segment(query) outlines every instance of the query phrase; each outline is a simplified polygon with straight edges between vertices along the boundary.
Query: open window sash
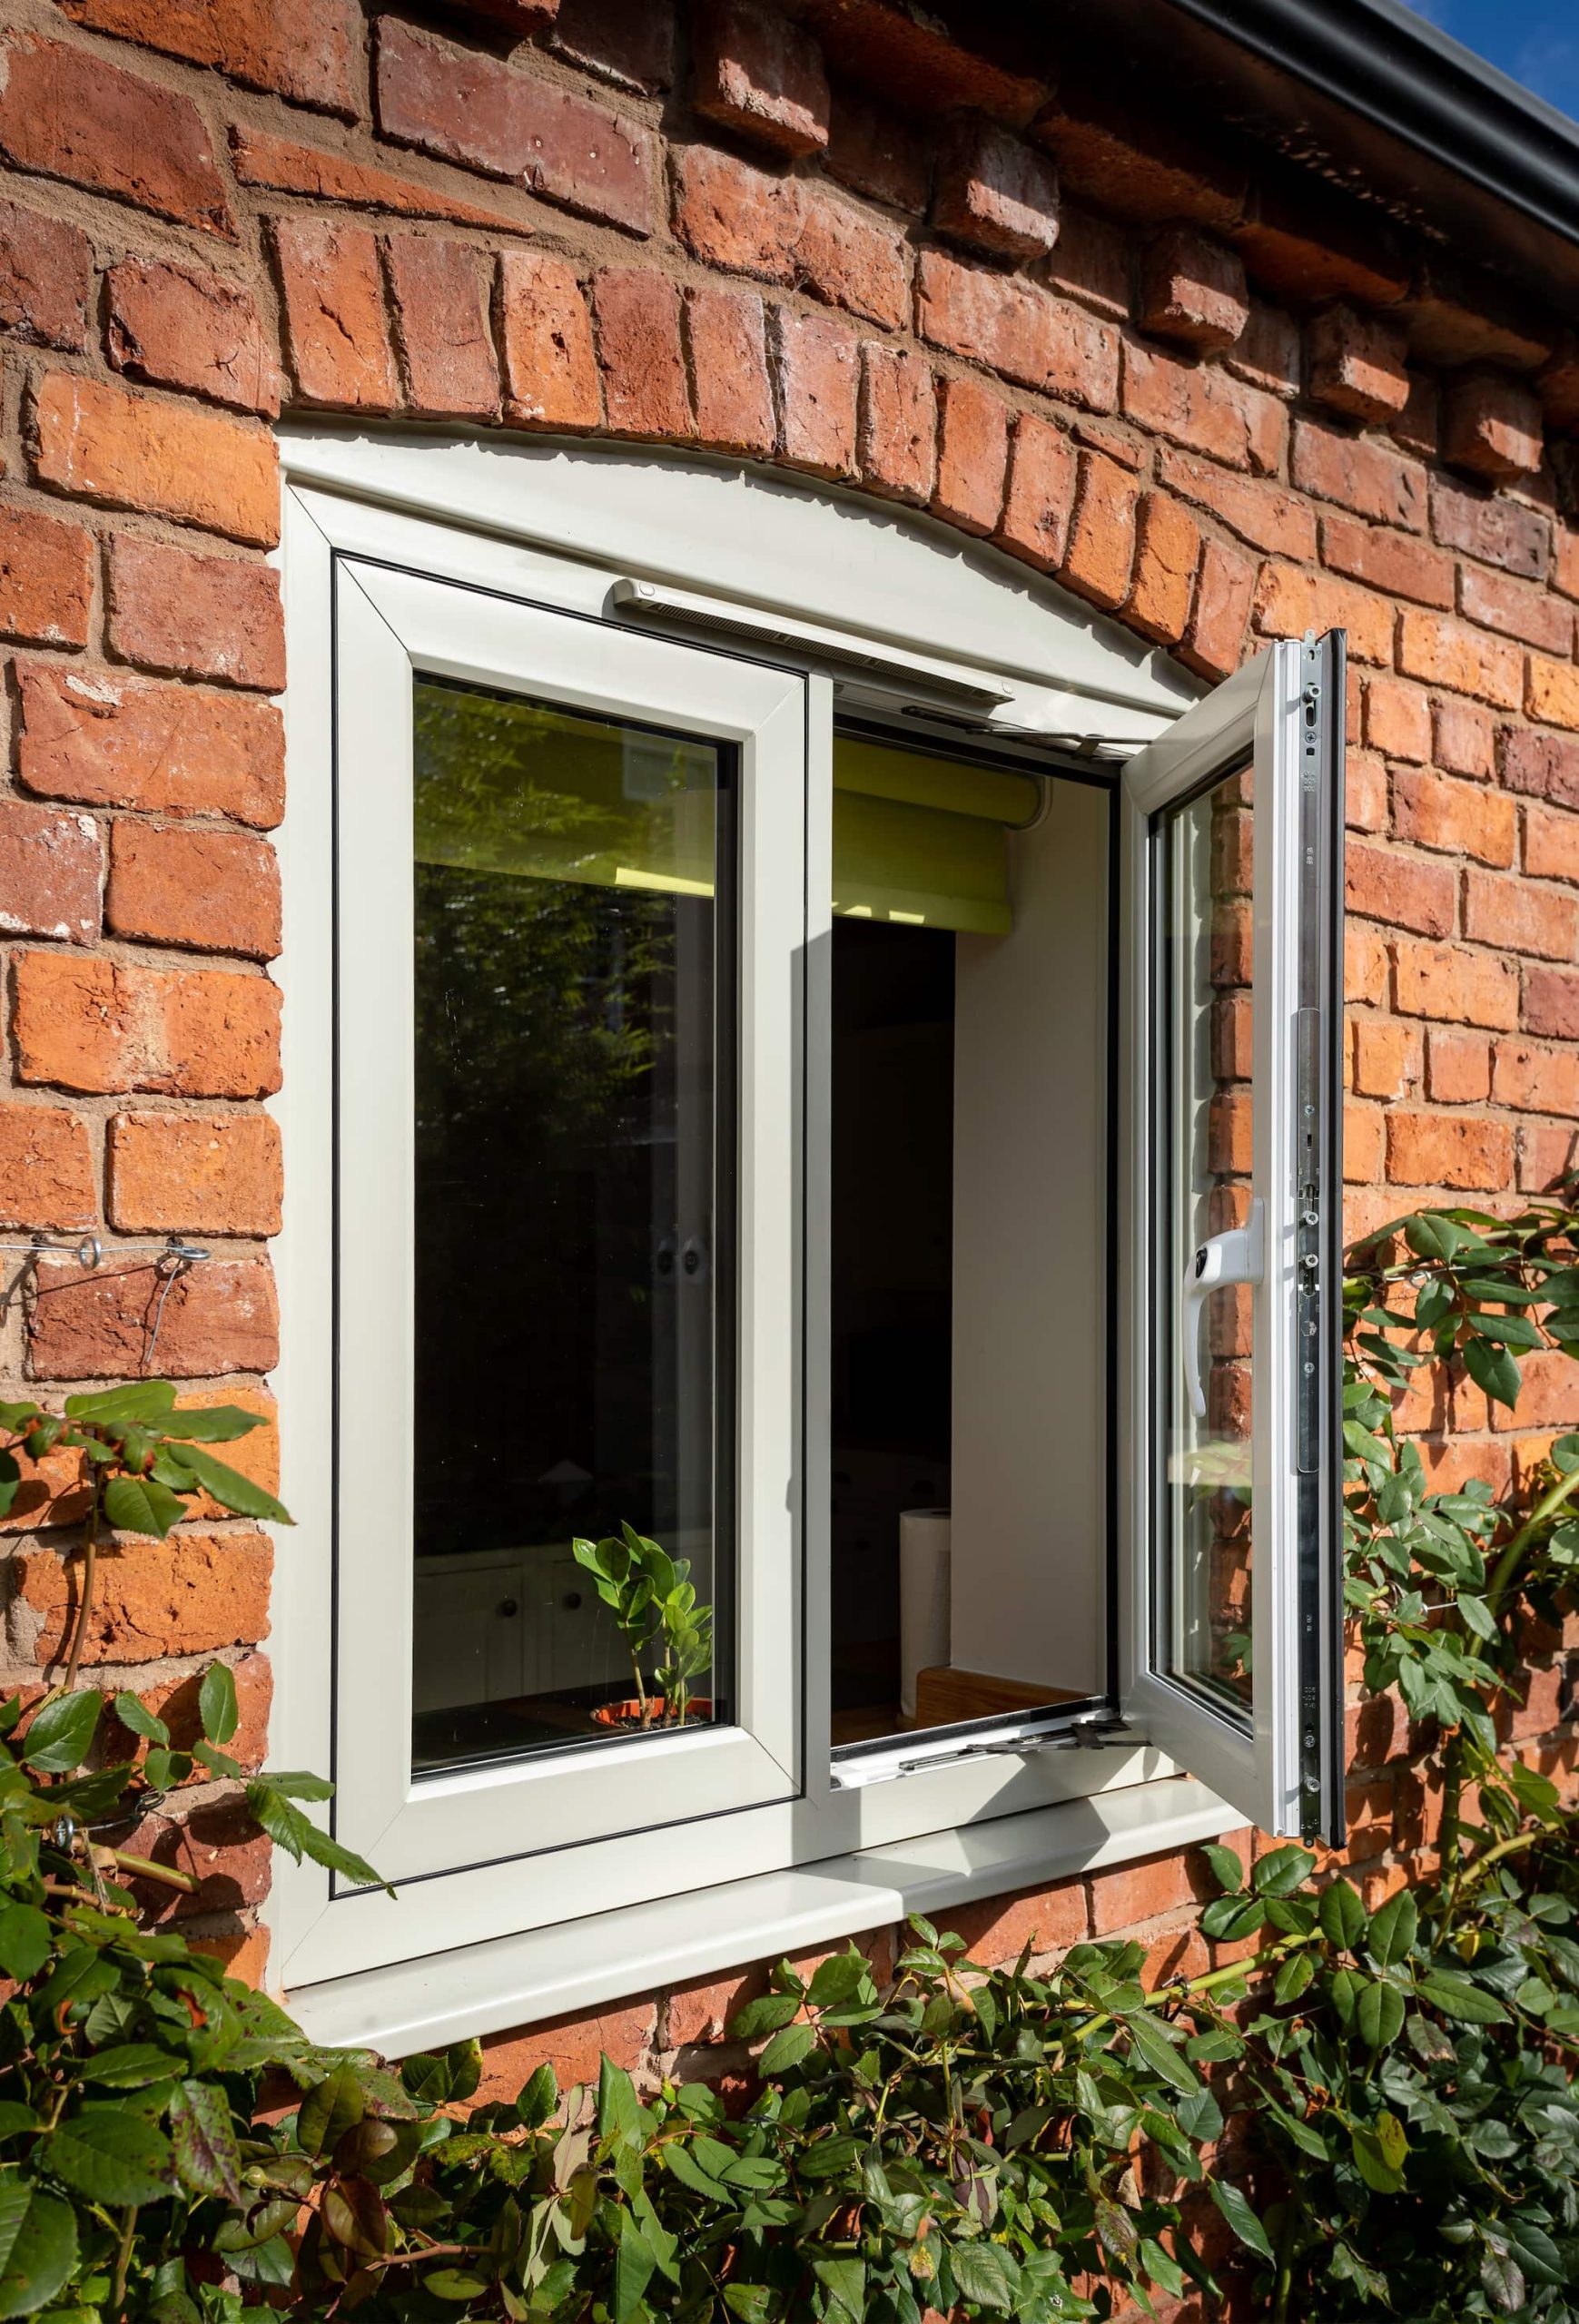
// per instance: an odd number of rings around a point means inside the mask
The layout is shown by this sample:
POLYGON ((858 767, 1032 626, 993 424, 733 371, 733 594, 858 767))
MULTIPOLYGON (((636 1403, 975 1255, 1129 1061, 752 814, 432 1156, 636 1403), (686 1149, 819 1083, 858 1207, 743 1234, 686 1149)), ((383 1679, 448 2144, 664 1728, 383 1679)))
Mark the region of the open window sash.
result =
POLYGON ((1337 1844, 1343 1837, 1341 1555, 1341 1028, 1344 637, 1338 633, 1275 645, 1206 697, 1129 763, 1124 778, 1125 876, 1129 909, 1128 1264, 1129 1617, 1127 1712, 1150 1738, 1269 1834, 1337 1844))

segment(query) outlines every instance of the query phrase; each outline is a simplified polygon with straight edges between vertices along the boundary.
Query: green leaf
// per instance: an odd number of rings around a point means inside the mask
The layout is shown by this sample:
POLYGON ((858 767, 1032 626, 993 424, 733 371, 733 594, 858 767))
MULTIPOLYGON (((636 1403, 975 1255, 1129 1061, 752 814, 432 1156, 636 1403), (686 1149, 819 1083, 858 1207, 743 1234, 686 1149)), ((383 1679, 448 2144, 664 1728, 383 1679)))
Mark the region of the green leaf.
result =
POLYGON ((1378 2052, 1392 2045, 1402 2030, 1406 2011, 1403 1995, 1396 1986, 1379 1979, 1367 1984, 1360 1993, 1356 2008, 1356 2026, 1361 2039, 1370 2050, 1378 2052))
POLYGON ((1495 1996, 1459 1974, 1437 1967, 1416 1979, 1418 1993, 1451 2019, 1473 2024, 1491 2024, 1507 2022, 1507 2013, 1495 1996))
POLYGON ((123 1690, 113 1697, 114 1713, 121 1725, 133 1734, 159 1746, 169 1746, 170 1731, 165 1722, 148 1710, 135 1694, 123 1690))
POLYGON ((166 1436, 183 1444, 197 1442, 222 1442, 234 1440, 264 1424, 264 1416, 238 1407, 219 1405, 203 1409, 182 1409, 173 1412, 163 1424, 166 1436))
POLYGON ((1255 1934, 1266 1924, 1266 1910, 1261 1899, 1252 1895, 1240 1894, 1212 1899, 1200 1914, 1199 1925, 1204 1935, 1214 1939, 1228 1941, 1239 1941, 1255 1934))
POLYGON ((131 2089, 147 2086, 169 2077, 176 2063, 169 2052, 147 2042, 113 2045, 83 2060, 79 2069, 84 2078, 107 2087, 131 2089))
POLYGON ((758 2072, 764 2078, 774 2078, 800 2063, 816 2045, 816 2029, 809 2024, 800 2023, 785 2027, 767 2043, 758 2060, 758 2072))
POLYGON ((1527 2289, 1524 2274, 1511 2252, 1495 2250, 1488 2246, 1483 2251, 1480 2265, 1480 2282, 1493 2304, 1505 2313, 1515 2314, 1526 2306, 1527 2289))
POLYGON ((306 2153, 318 2156, 331 2152, 342 2135, 363 2119, 365 2100, 360 2078, 350 2066, 341 2067, 316 2085, 302 2100, 297 2121, 297 2144, 306 2153))
POLYGON ((477 2274, 452 2267, 445 2267, 423 2274, 419 2280, 424 2290, 441 2299, 455 2301, 470 2300, 484 2296, 491 2289, 487 2280, 477 2274))
POLYGON ((0 1972, 24 1984, 37 1974, 48 1958, 53 1940, 49 1923, 42 1912, 30 1905, 18 1903, 0 1908, 0 1972))
POLYGON ((819 2258, 813 2262, 814 2274, 826 2295, 824 2314, 828 2319, 845 2319, 845 2324, 866 2324, 865 2268, 862 2260, 819 2258))
POLYGON ((56 2297, 76 2269, 78 2250, 76 2222, 72 2210, 66 2202, 22 2179, 14 2170, 0 2171, 0 2318, 7 2319, 35 2313, 56 2297))
POLYGON ((1252 1885, 1257 1895, 1265 1897, 1287 1897, 1301 1886, 1314 1868, 1316 1858, 1309 1852, 1295 1845, 1288 1845, 1277 1848, 1257 1861, 1252 1875, 1252 1885))
POLYGON ((293 1521, 281 1503, 254 1482, 190 1443, 183 1440, 179 1460, 207 1491, 212 1497, 232 1513, 289 1525, 293 1521))
POLYGON ((1406 2133, 1397 2117, 1389 2112, 1382 2112, 1372 2124, 1353 2123, 1350 2127, 1351 2147, 1356 2165, 1366 2184, 1377 2193, 1395 2193, 1402 2187, 1408 2145, 1406 2133))
POLYGON ((170 2101, 168 2118, 176 2167, 183 2181, 198 2194, 223 2196, 234 2205, 242 2201, 242 2165, 229 2102, 222 2089, 216 2083, 188 2078, 178 2084, 170 2101))
POLYGON ((1512 1409, 1516 1405, 1521 1385, 1518 1363, 1508 1351, 1480 1336, 1471 1336, 1463 1344, 1462 1354, 1471 1377, 1492 1400, 1512 1409))
POLYGON ((819 1965, 812 1978, 807 1998, 811 2006, 820 2009, 838 2006, 853 1997, 868 1974, 869 1965, 864 1957, 857 1954, 844 1953, 832 1955, 819 1965))
POLYGON ((204 1737, 211 1743, 222 1747, 232 1738, 239 1724, 239 1711, 234 1677, 229 1666, 215 1660, 205 1671, 199 1690, 199 1711, 204 1737))
POLYGON ((45 1702, 32 1720, 23 1742, 23 1758, 29 1766, 44 1774, 68 1774, 86 1759, 98 1727, 104 1699, 95 1691, 78 1691, 45 1702))
POLYGON ((15 1501, 21 1478, 20 1466, 9 1452, 0 1451, 0 1515, 8 1514, 15 1501))
POLYGON ((0 1428, 15 1433, 22 1429, 27 1422, 41 1416, 41 1407, 30 1401, 0 1401, 0 1428))
POLYGON ((1418 1925, 1417 1910, 1413 1895, 1406 1887, 1387 1900, 1372 1916, 1367 1941, 1368 1952, 1378 1965, 1385 1967, 1406 1958, 1415 1945, 1418 1925))
POLYGON ((1009 2252, 1001 2244, 981 2240, 956 2240, 949 2246, 950 2263, 960 2295, 972 2306, 1011 2314, 1015 2310, 1019 2288, 1019 2273, 1009 2252))
POLYGON ((62 2122, 33 2159, 92 2201, 123 2208, 161 2201, 170 2191, 173 2173, 171 2142, 159 2129, 129 2108, 94 2107, 62 2122))
POLYGON ((68 1395, 63 1408, 67 1417, 100 1423, 137 1423, 162 1420, 174 1406, 176 1391, 171 1382, 150 1380, 116 1386, 108 1390, 68 1395))
POLYGON ((1438 1215, 1416 1213, 1403 1222, 1402 1230, 1407 1246, 1419 1256, 1445 1262, 1451 1260, 1464 1238, 1451 1220, 1438 1215))
POLYGON ((104 1487, 103 1506, 106 1521, 118 1531, 163 1539, 186 1514, 186 1504, 177 1494, 151 1477, 132 1477, 118 1475, 111 1478, 104 1487))
POLYGON ((745 2004, 730 2023, 728 2032, 732 2040, 751 2041, 781 2029, 797 2015, 802 2005, 800 1994, 768 1994, 745 2004))
POLYGON ((1368 1917, 1361 1897, 1347 1880, 1338 1877, 1323 1892, 1318 1908, 1318 1919, 1322 1933, 1332 1945, 1351 1951, 1357 1950, 1368 1927, 1368 1917))
POLYGON ((1243 1866, 1238 1855, 1231 1849, 1217 1845, 1207 1845, 1202 1850, 1223 1894, 1230 1895, 1239 1892, 1243 1885, 1243 1866))
POLYGON ((618 2143, 633 2144, 640 2142, 642 2131, 642 2111, 629 2074, 605 2054, 601 2056, 597 2105, 597 2122, 600 2138, 618 2143))
POLYGON ((1208 2182, 1212 2199, 1239 2240, 1256 2254, 1270 2263, 1274 2261, 1273 2250, 1260 2220, 1241 2191, 1230 2183, 1213 2177, 1208 2182))
POLYGON ((1135 2049, 1152 2070, 1181 2093, 1193 2093, 1199 2087, 1199 2077, 1159 2024, 1142 2009, 1124 2018, 1135 2049))
POLYGON ((643 2235, 629 2210, 620 2213, 619 2237, 615 2263, 613 2308, 614 2324, 627 2324, 640 2302, 656 2265, 656 2256, 643 2235))

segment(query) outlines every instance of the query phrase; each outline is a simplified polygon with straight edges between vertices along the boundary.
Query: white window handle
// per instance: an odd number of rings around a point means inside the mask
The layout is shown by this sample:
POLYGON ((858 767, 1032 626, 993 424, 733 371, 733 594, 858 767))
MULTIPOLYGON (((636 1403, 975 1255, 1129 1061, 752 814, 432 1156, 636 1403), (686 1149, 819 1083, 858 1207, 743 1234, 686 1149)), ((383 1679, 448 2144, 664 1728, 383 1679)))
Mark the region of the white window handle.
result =
POLYGON ((1200 1354, 1200 1309, 1210 1292, 1230 1284, 1259 1285, 1264 1274, 1264 1218, 1262 1200, 1252 1197, 1246 1226, 1208 1237, 1195 1249, 1182 1285, 1181 1335, 1184 1374, 1191 1410, 1197 1420, 1206 1418, 1207 1403, 1200 1354))

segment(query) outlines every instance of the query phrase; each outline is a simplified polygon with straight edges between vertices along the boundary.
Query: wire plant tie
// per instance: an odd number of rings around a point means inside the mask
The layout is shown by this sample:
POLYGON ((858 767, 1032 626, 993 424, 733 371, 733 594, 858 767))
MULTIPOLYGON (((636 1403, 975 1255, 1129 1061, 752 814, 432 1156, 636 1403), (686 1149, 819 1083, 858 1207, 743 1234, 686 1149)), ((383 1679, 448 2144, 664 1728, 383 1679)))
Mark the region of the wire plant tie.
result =
POLYGON ((145 1376, 153 1363, 168 1295, 176 1280, 194 1265, 212 1256, 207 1248, 185 1242, 173 1236, 162 1244, 119 1246, 108 1255, 97 1235, 87 1235, 74 1244, 39 1236, 25 1243, 0 1243, 0 1251, 22 1254, 26 1272, 42 1256, 59 1253, 74 1256, 85 1271, 95 1271, 107 1257, 153 1257, 160 1285, 141 1369, 145 1376))

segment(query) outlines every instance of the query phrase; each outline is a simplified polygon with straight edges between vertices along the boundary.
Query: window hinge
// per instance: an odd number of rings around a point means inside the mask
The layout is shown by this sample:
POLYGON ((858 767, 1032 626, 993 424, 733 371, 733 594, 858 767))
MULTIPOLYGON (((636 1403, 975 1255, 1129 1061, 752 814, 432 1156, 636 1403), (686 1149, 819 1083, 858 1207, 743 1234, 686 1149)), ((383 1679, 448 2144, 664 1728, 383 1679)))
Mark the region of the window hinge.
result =
POLYGON ((1090 1714, 1061 1727, 1031 1733, 999 1737, 960 1747, 957 1750, 917 1757, 898 1762, 896 1773, 913 1772, 989 1756, 1016 1757, 1046 1749, 1130 1748, 1138 1739, 1125 1721, 1115 1715, 1090 1714))

